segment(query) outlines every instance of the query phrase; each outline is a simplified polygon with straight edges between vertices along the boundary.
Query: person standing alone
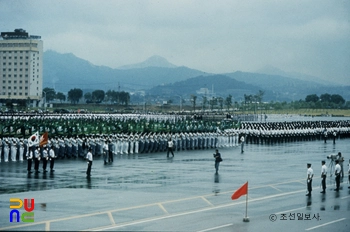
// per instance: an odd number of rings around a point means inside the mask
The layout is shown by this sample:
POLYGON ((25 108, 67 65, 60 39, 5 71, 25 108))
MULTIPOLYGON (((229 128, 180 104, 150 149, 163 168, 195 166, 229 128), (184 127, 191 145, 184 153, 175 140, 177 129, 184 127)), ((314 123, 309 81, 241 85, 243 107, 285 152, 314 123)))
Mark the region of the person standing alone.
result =
POLYGON ((244 151, 244 145, 245 139, 243 134, 240 139, 241 145, 241 153, 245 152, 244 151))
POLYGON ((216 170, 215 174, 218 174, 219 166, 219 165, 222 160, 221 155, 218 151, 218 149, 216 149, 216 151, 213 155, 215 159, 215 170, 216 170))
POLYGON ((327 170, 327 166, 325 165, 325 161, 322 161, 321 173, 322 183, 322 187, 323 191, 321 191, 321 193, 325 193, 326 187, 326 180, 327 170))
POLYGON ((170 151, 172 155, 174 158, 173 147, 174 145, 172 140, 171 139, 170 137, 168 140, 168 141, 167 157, 169 157, 169 153, 170 151))
POLYGON ((91 168, 93 161, 92 149, 90 147, 89 149, 86 157, 87 159, 87 161, 88 165, 86 175, 87 173, 87 177, 90 177, 91 175, 91 168))
POLYGON ((305 195, 307 196, 311 196, 312 188, 312 184, 313 172, 313 168, 312 170, 311 165, 309 162, 307 165, 308 170, 307 168, 307 186, 308 194, 305 195))

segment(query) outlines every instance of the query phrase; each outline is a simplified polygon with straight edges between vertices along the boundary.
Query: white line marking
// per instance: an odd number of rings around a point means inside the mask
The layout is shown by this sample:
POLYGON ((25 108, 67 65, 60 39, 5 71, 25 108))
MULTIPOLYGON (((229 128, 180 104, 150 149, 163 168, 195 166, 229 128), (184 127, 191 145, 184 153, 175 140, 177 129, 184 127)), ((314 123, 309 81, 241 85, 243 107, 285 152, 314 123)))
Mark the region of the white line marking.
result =
POLYGON ((222 228, 227 227, 232 225, 234 224, 227 224, 225 225, 219 226, 207 229, 199 231, 197 232, 204 232, 213 230, 222 228))
POLYGON ((207 202, 210 206, 214 206, 211 202, 204 197, 202 195, 201 199, 202 197, 203 201, 207 202))
POLYGON ((50 231, 50 222, 49 221, 45 223, 45 231, 50 231))
POLYGON ((158 203, 158 205, 162 210, 164 213, 169 214, 162 204, 160 203, 158 203))
POLYGON ((344 196, 346 197, 342 197, 341 199, 345 199, 350 198, 350 196, 344 196))
POLYGON ((317 228, 331 224, 341 221, 345 220, 347 218, 343 218, 341 219, 340 219, 326 223, 313 227, 306 229, 308 232, 308 230, 312 230, 317 228))
POLYGON ((277 188, 272 185, 270 185, 268 186, 280 192, 281 192, 283 191, 277 188))
MULTIPOLYGON (((98 231, 110 229, 115 229, 128 226, 151 222, 165 219, 170 218, 188 215, 203 212, 212 210, 217 209, 224 208, 245 203, 245 201, 239 201, 233 203, 215 206, 202 209, 184 212, 175 214, 158 217, 154 218, 150 218, 142 219, 138 221, 127 222, 125 223, 113 226, 105 226, 97 228, 91 228, 88 230, 93 230, 98 231)), ((299 193, 305 191, 303 190, 300 190, 296 191, 285 193, 278 194, 259 198, 254 199, 249 201, 252 202, 264 200, 277 197, 294 194, 299 193)))
POLYGON ((116 224, 114 220, 113 216, 111 212, 108 212, 108 216, 112 225, 115 225, 116 224))

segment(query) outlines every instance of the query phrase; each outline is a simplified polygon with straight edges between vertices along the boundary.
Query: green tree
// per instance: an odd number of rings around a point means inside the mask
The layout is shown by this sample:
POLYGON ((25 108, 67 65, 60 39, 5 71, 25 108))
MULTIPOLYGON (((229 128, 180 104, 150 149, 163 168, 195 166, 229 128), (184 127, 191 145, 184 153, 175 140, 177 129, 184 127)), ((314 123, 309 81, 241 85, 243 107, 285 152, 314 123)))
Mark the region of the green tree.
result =
POLYGON ((105 92, 102 90, 96 90, 92 92, 92 97, 93 101, 97 102, 98 103, 99 103, 103 101, 105 97, 105 92))
POLYGON ((63 100, 63 102, 66 101, 66 97, 62 92, 58 92, 56 95, 56 99, 60 100, 61 104, 62 102, 63 100))
POLYGON ((106 93, 106 100, 112 103, 116 102, 115 101, 115 96, 116 94, 114 93, 117 93, 113 90, 108 90, 106 93))
POLYGON ((265 91, 259 90, 260 91, 256 94, 256 98, 255 98, 258 103, 262 103, 262 100, 265 93, 265 91))
POLYGON ((247 104, 252 102, 253 98, 253 96, 252 95, 248 95, 244 94, 244 103, 247 104))
POLYGON ((43 96, 46 97, 46 103, 47 103, 55 99, 56 97, 56 93, 54 89, 53 88, 49 88, 48 87, 44 88, 42 92, 43 92, 43 96))
POLYGON ((89 92, 88 92, 84 94, 84 98, 87 102, 92 101, 92 94, 89 92))
POLYGON ((222 97, 218 97, 217 100, 219 104, 220 108, 221 112, 223 108, 223 103, 224 101, 222 97))
POLYGON ((319 101, 319 97, 315 94, 310 94, 312 95, 307 95, 305 99, 305 102, 314 102, 315 103, 319 101))
POLYGON ((191 101, 193 105, 193 111, 195 111, 196 104, 197 96, 193 95, 191 95, 191 101))
POLYGON ((228 95, 230 96, 226 97, 225 102, 225 104, 227 108, 228 111, 229 109, 232 105, 232 95, 228 95))
POLYGON ((327 93, 323 94, 321 94, 320 97, 321 102, 331 102, 331 95, 327 93))
POLYGON ((121 103, 126 105, 127 107, 130 101, 130 94, 127 92, 121 91, 123 92, 116 92, 118 93, 117 96, 119 95, 119 99, 121 103))
POLYGON ((213 97, 211 97, 213 98, 209 100, 209 103, 211 107, 211 111, 212 110, 214 109, 214 105, 217 105, 217 98, 213 97))
POLYGON ((345 103, 345 99, 340 95, 338 94, 335 94, 331 95, 331 102, 335 104, 338 104, 343 105, 345 103))
POLYGON ((69 89, 68 96, 68 100, 71 101, 72 104, 77 104, 82 97, 83 95, 83 91, 80 89, 75 88, 70 90, 69 89))
POLYGON ((205 112, 206 106, 208 104, 208 100, 206 96, 201 97, 203 98, 202 103, 202 107, 205 112))

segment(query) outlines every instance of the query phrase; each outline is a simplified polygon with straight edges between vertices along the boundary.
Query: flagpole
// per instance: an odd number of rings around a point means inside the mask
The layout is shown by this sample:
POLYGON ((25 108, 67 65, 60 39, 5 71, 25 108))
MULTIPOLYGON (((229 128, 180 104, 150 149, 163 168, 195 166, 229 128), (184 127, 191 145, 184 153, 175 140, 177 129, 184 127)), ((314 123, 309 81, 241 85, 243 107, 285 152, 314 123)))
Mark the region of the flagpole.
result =
MULTIPOLYGON (((243 217, 243 222, 249 222, 250 221, 248 216, 247 215, 248 201, 248 187, 247 188, 246 201, 246 211, 244 219, 243 217)), ((247 182, 247 186, 248 186, 248 181, 247 182)))

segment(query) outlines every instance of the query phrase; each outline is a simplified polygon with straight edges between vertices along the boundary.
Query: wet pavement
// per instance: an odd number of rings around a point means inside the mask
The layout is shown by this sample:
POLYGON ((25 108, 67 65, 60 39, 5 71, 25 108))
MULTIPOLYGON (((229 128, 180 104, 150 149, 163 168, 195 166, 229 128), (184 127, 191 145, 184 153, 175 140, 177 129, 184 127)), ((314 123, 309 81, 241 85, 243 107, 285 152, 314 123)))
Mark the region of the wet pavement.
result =
MULTIPOLYGON (((176 152, 174 158, 166 158, 166 153, 119 155, 114 157, 114 163, 103 165, 103 157, 95 157, 90 178, 86 178, 87 162, 81 159, 72 159, 56 160, 54 173, 26 174, 26 162, 0 162, 0 230, 38 230, 42 231, 69 230, 171 231, 319 231, 350 231, 350 191, 346 176, 341 184, 342 188, 339 192, 334 192, 334 178, 327 177, 327 194, 321 194, 320 184, 321 160, 326 160, 328 167, 330 162, 327 155, 341 151, 345 158, 344 167, 346 171, 350 155, 350 139, 336 140, 335 145, 330 142, 326 144, 321 141, 298 142, 269 145, 246 144, 244 153, 240 153, 240 147, 220 148, 223 160, 220 166, 219 174, 215 175, 213 150, 197 150, 176 152), (34 222, 9 222, 10 208, 10 198, 35 199, 34 222), (232 193, 247 181, 249 182, 248 199, 248 216, 251 222, 243 222, 246 206, 246 195, 234 201, 230 200, 232 193), (306 163, 311 163, 314 171, 313 190, 311 198, 306 196, 306 163)), ((26 212, 22 207, 20 213, 26 212)))

